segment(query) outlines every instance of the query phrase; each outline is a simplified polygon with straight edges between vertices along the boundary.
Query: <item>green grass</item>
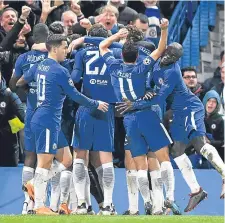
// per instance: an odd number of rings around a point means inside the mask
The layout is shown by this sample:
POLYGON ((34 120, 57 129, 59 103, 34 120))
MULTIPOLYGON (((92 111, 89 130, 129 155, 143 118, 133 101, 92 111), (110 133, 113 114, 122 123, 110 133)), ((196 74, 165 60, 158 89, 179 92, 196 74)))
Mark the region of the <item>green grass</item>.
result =
POLYGON ((15 216, 9 216, 4 215, 0 216, 0 223, 45 223, 43 222, 50 223, 119 223, 117 222, 126 223, 180 223, 220 223, 224 222, 224 217, 220 216, 53 216, 55 217, 49 216, 15 216))

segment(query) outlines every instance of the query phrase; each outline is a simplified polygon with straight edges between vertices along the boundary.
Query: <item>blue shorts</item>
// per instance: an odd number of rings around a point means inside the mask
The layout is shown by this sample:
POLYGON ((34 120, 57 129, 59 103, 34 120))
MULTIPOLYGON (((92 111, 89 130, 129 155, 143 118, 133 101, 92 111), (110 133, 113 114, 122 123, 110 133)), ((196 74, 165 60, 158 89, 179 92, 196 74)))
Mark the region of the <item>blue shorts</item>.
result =
MULTIPOLYGON (((162 113, 162 110, 160 106, 158 105, 153 105, 152 107, 151 105, 151 110, 157 114, 160 119, 161 121, 163 117, 162 113)), ((129 138, 128 138, 126 134, 124 144, 124 149, 126 150, 130 150, 131 147, 129 138)))
POLYGON ((61 149, 65 147, 68 147, 69 145, 65 136, 63 132, 62 133, 62 128, 59 133, 58 143, 58 147, 57 145, 58 149, 61 149))
POLYGON ((75 121, 72 143, 73 149, 78 148, 82 150, 91 150, 96 151, 113 152, 114 150, 114 112, 114 106, 109 105, 109 110, 105 113, 101 111, 90 109, 83 106, 80 106, 77 111, 75 121))
POLYGON ((48 129, 45 127, 31 122, 31 128, 33 135, 34 139, 35 137, 36 153, 39 154, 44 154, 42 153, 51 154, 55 154, 57 153, 57 149, 59 134, 60 131, 59 131, 55 129, 48 129))
POLYGON ((153 152, 155 152, 168 145, 172 143, 172 141, 167 131, 156 113, 150 110, 143 110, 145 111, 140 111, 128 114, 124 116, 124 128, 125 126, 127 136, 130 143, 130 148, 132 156, 133 157, 144 155, 148 153, 149 149, 153 152))
POLYGON ((33 113, 33 111, 27 110, 26 109, 25 121, 24 134, 24 138, 25 150, 31 152, 36 152, 35 142, 35 138, 33 136, 33 132, 32 134, 30 123, 31 125, 31 120, 33 113))
POLYGON ((170 127, 171 136, 174 141, 180 141, 187 144, 193 138, 199 136, 205 136, 206 132, 204 121, 205 113, 204 109, 197 110, 193 110, 187 109, 180 112, 174 112, 173 115, 173 119, 172 123, 170 127))

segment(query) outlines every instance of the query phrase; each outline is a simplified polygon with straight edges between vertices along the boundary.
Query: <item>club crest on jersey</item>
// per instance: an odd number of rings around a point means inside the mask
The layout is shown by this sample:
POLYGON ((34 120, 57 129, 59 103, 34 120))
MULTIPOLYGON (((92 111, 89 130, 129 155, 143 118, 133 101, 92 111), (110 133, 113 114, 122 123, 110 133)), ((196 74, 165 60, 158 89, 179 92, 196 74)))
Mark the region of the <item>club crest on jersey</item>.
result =
POLYGON ((164 83, 163 79, 161 78, 160 77, 158 81, 160 85, 163 85, 164 83))
POLYGON ((211 127, 212 129, 216 129, 216 124, 212 124, 211 127))
POLYGON ((148 58, 145 58, 143 61, 144 65, 149 65, 151 62, 152 61, 148 58))
POLYGON ((54 149, 52 150, 56 150, 57 149, 57 145, 58 144, 54 143, 52 148, 54 149))
POLYGON ((35 89, 31 89, 29 90, 31 94, 34 94, 35 93, 35 89))
POLYGON ((5 102, 1 102, 0 107, 5 108, 6 107, 6 103, 5 102))
POLYGON ((91 79, 90 82, 90 84, 96 84, 96 80, 95 79, 91 79))
POLYGON ((74 87, 74 85, 72 80, 71 77, 68 81, 69 85, 73 87, 74 87))

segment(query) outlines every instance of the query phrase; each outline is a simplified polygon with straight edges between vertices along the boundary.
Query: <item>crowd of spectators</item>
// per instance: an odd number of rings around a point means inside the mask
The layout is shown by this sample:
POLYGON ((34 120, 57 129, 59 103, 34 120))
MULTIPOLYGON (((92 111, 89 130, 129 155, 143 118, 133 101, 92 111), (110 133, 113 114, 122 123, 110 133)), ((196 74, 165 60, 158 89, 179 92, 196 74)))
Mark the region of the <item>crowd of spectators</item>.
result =
MULTIPOLYGON (((74 0, 68 1, 56 0, 58 1, 44 0, 39 1, 29 0, 24 1, 0 1, 0 67, 1 71, 0 80, 0 166, 17 166, 19 160, 23 161, 23 132, 19 129, 12 131, 11 121, 23 122, 24 116, 26 97, 25 93, 18 91, 15 87, 16 80, 13 77, 15 63, 18 56, 32 49, 34 42, 32 36, 33 27, 38 23, 45 23, 49 26, 57 21, 62 23, 64 27, 64 33, 72 39, 87 34, 90 25, 97 23, 103 24, 112 34, 117 32, 121 28, 130 24, 134 25, 143 31, 145 38, 157 45, 159 40, 160 32, 159 26, 161 17, 170 18, 178 1, 163 1, 157 2, 157 0, 137 1, 112 0, 94 1, 80 1, 74 0)), ((208 139, 209 143, 216 147, 220 155, 224 160, 224 99, 225 95, 224 84, 225 67, 223 50, 220 56, 220 63, 212 78, 207 80, 203 83, 198 83, 198 78, 196 70, 190 67, 182 69, 182 74, 184 81, 190 90, 202 100, 206 111, 205 121, 208 139)), ((115 133, 115 165, 119 166, 123 166, 123 159, 124 155, 123 144, 119 138, 126 133, 121 130, 122 118, 117 113, 116 124, 116 129, 121 129, 115 133)), ((165 124, 169 126, 169 122, 172 118, 171 112, 167 111, 165 115, 165 124)), ((190 155, 192 150, 190 149, 190 155)))

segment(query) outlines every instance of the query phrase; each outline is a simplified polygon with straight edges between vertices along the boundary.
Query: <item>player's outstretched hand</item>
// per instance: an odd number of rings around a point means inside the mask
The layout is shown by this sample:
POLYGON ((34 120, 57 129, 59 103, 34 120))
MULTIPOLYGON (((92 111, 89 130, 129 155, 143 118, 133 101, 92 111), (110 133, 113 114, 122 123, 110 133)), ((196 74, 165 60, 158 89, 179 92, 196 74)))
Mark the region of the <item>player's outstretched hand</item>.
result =
POLYGON ((169 21, 165 18, 162 18, 160 22, 160 28, 163 30, 167 29, 169 25, 169 21))
POLYGON ((128 34, 128 30, 125 28, 123 28, 119 30, 117 34, 120 39, 122 39, 126 38, 128 34))
POLYGON ((143 100, 149 100, 153 98, 156 94, 157 93, 153 92, 149 91, 150 92, 146 92, 145 97, 144 95, 143 100))
POLYGON ((118 102, 115 107, 118 112, 122 115, 127 112, 132 110, 133 104, 133 102, 129 101, 125 101, 127 102, 118 102))
POLYGON ((108 108, 109 104, 105 102, 99 101, 98 100, 99 105, 97 109, 103 111, 103 112, 107 112, 108 110, 108 108))

